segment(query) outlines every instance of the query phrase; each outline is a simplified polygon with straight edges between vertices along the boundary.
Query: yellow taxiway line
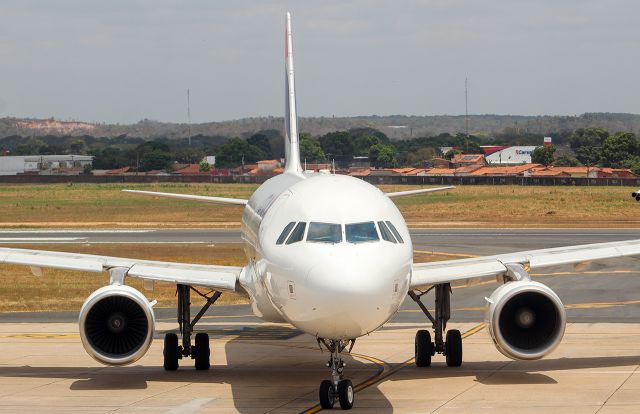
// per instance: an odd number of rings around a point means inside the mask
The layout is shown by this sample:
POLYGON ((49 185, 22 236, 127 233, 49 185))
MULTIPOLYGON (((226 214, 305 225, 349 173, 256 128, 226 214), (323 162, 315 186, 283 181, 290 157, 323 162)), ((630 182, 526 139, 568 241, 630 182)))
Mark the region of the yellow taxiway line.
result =
MULTIPOLYGON (((351 354, 352 356, 365 359, 376 364, 382 368, 378 373, 366 380, 355 385, 354 388, 354 393, 361 391, 383 380, 396 373, 407 366, 411 365, 415 362, 415 358, 413 357, 405 361, 393 368, 387 369, 390 365, 383 361, 376 358, 359 354, 351 354)), ((462 334, 462 338, 466 338, 484 329, 486 325, 482 323, 469 330, 462 334)), ((301 412, 301 414, 311 414, 316 413, 322 410, 321 406, 319 404, 301 412)))

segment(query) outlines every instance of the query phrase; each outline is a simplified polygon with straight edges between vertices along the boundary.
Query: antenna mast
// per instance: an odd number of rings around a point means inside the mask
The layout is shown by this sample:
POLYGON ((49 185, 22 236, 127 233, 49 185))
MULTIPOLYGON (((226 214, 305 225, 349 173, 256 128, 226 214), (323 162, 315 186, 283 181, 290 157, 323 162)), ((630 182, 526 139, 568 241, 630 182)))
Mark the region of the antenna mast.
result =
POLYGON ((465 78, 465 130, 467 138, 469 138, 469 133, 468 114, 468 80, 466 76, 465 78))
POLYGON ((188 145, 191 146, 191 128, 190 109, 190 91, 188 87, 187 90, 187 108, 188 128, 188 145))

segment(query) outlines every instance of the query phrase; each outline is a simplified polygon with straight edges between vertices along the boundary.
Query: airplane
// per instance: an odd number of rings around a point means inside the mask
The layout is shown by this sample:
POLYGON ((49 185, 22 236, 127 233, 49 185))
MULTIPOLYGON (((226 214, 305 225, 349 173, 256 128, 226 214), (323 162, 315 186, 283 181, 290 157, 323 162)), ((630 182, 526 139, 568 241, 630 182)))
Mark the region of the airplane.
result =
POLYGON ((376 187, 354 177, 322 173, 307 173, 301 168, 296 109, 291 19, 287 12, 285 22, 285 172, 267 180, 247 199, 123 190, 136 194, 243 206, 241 235, 248 263, 243 267, 189 264, 26 249, 0 248, 0 263, 27 265, 36 273, 43 268, 56 268, 88 272, 108 272, 110 284, 92 292, 79 311, 79 325, 82 344, 90 356, 106 365, 126 365, 138 360, 148 351, 154 332, 154 301, 149 301, 143 293, 125 284, 127 278, 141 278, 147 283, 168 282, 177 285, 179 338, 175 332, 165 333, 163 368, 169 371, 178 370, 180 359, 194 359, 196 371, 210 369, 209 336, 204 332, 196 332, 196 324, 221 295, 228 291, 248 293, 254 315, 268 322, 286 322, 317 339, 318 344, 329 351, 330 378, 321 382, 318 395, 322 409, 332 408, 337 401, 342 409, 351 409, 354 403, 354 385, 344 374, 343 353, 351 351, 356 339, 375 331, 396 314, 407 296, 416 302, 431 325, 431 329, 419 329, 415 336, 415 364, 427 368, 436 354, 444 355, 447 366, 458 367, 462 364, 462 343, 460 331, 446 328, 451 312, 451 288, 493 279, 501 285, 486 299, 486 322, 491 338, 500 352, 513 359, 534 360, 549 354, 560 342, 565 331, 566 315, 562 300, 548 287, 531 279, 529 271, 561 264, 582 265, 596 260, 640 254, 640 240, 570 246, 440 262, 414 263, 411 237, 405 221, 393 202, 394 198, 452 189, 447 187, 384 193, 376 187), (190 293, 206 297, 206 303, 192 319, 190 310, 190 293), (432 312, 422 303, 422 297, 433 290, 436 309, 432 312))

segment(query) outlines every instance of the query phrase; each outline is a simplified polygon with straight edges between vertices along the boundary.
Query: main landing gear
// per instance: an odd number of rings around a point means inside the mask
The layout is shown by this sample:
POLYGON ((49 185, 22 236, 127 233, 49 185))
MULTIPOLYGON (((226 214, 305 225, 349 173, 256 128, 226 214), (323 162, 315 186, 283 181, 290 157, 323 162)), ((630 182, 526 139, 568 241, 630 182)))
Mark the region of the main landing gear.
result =
POLYGON ((178 369, 179 365, 179 359, 186 357, 190 357, 195 360, 195 366, 196 370, 208 370, 210 367, 210 356, 209 337, 207 333, 200 332, 195 335, 195 344, 191 346, 191 338, 195 325, 220 296, 222 292, 214 291, 204 294, 200 292, 191 286, 178 284, 177 289, 178 303, 177 316, 180 333, 182 337, 182 345, 180 346, 178 340, 178 335, 174 333, 169 333, 165 334, 164 343, 164 369, 168 371, 174 371, 178 369), (207 300, 196 316, 191 321, 190 310, 190 292, 193 291, 207 300))
POLYGON ((331 354, 326 366, 331 368, 331 380, 325 380, 321 382, 319 393, 320 406, 324 409, 332 409, 337 399, 341 408, 345 410, 352 409, 354 402, 354 390, 352 382, 348 379, 343 379, 343 370, 346 365, 341 358, 341 353, 350 343, 349 353, 353 347, 355 340, 326 340, 318 337, 318 342, 320 346, 324 346, 331 354))
POLYGON ((415 338, 415 362, 418 367, 426 367, 431 365, 431 359, 436 353, 443 354, 446 358, 447 366, 454 367, 459 367, 462 363, 462 340, 460 330, 450 330, 446 332, 446 337, 443 339, 443 333, 450 318, 450 302, 451 288, 449 283, 433 285, 431 288, 424 292, 409 291, 408 294, 418 305, 427 317, 432 323, 435 339, 432 343, 429 330, 417 330, 415 338), (431 290, 435 290, 435 316, 433 316, 422 302, 420 298, 431 290))

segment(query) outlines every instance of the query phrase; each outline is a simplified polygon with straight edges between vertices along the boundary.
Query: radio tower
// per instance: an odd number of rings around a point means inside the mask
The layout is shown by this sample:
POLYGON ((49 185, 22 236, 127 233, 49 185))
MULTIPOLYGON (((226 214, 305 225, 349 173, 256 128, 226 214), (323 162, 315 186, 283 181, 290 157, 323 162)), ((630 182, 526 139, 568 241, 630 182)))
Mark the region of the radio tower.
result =
POLYGON ((466 76, 465 79, 465 130, 467 138, 468 140, 469 136, 469 132, 468 113, 468 80, 466 76))
POLYGON ((187 108, 188 128, 188 145, 191 146, 191 129, 190 110, 190 92, 188 87, 187 92, 187 108))

